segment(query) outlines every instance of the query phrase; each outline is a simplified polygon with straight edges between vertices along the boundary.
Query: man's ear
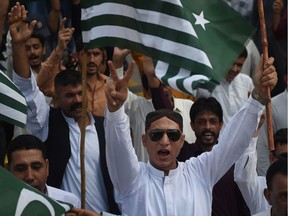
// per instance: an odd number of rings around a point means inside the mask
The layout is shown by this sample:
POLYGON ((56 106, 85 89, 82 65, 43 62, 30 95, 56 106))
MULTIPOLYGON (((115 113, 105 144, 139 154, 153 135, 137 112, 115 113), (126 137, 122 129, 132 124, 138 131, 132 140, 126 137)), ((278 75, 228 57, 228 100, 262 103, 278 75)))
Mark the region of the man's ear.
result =
POLYGON ((47 178, 49 175, 49 160, 47 159, 45 159, 47 172, 47 178))
POLYGON ((142 137, 142 141, 145 148, 146 148, 147 141, 147 137, 146 134, 143 134, 142 137))
POLYGON ((191 120, 190 125, 191 127, 194 132, 194 124, 191 120))
POLYGON ((271 191, 267 188, 265 188, 264 191, 264 195, 267 201, 270 205, 272 205, 271 198, 271 191))

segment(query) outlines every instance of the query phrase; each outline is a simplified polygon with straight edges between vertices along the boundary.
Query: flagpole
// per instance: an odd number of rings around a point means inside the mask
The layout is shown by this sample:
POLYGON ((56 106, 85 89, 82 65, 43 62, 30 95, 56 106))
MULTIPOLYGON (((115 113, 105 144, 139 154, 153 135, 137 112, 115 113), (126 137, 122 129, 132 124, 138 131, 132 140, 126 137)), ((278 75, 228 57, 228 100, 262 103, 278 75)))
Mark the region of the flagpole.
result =
POLYGON ((86 127, 87 107, 87 95, 86 84, 87 72, 86 74, 87 68, 87 54, 85 50, 82 55, 82 103, 81 117, 82 115, 81 122, 81 129, 80 127, 81 135, 80 153, 81 167, 81 208, 85 209, 86 193, 86 183, 85 164, 85 131, 86 127))
MULTIPOLYGON (((258 9, 259 17, 261 32, 261 39, 263 52, 263 56, 264 64, 268 59, 268 44, 266 30, 265 20, 263 4, 263 0, 258 0, 258 9)), ((268 101, 267 99, 266 109, 267 127, 268 137, 269 149, 270 151, 274 151, 274 141, 273 136, 272 117, 272 110, 271 99, 270 88, 268 85, 267 89, 268 101)))

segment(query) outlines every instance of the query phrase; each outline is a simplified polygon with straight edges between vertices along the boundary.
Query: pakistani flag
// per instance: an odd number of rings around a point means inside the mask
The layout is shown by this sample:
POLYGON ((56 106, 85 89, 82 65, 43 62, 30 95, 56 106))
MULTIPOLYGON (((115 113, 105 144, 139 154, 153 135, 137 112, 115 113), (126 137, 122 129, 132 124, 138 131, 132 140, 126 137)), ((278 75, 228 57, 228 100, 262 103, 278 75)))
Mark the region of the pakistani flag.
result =
POLYGON ((65 215, 65 212, 69 211, 73 207, 67 204, 59 203, 46 196, 37 190, 33 188, 21 181, 15 177, 10 173, 0 166, 0 215, 7 216, 56 216, 65 215))
POLYGON ((8 77, 6 74, 4 74, 0 69, 0 120, 6 121, 10 123, 21 127, 25 127, 27 119, 27 106, 25 98, 21 93, 20 91, 15 85, 8 77))
POLYGON ((252 34, 254 30, 252 26, 236 12, 221 0, 119 0, 86 0, 81 2, 81 23, 83 40, 85 48, 90 48, 110 46, 116 46, 122 48, 127 48, 151 57, 157 61, 155 66, 156 74, 162 81, 171 86, 186 93, 192 94, 193 89, 203 87, 211 90, 224 76, 228 71, 232 64, 243 50, 246 42, 252 34))

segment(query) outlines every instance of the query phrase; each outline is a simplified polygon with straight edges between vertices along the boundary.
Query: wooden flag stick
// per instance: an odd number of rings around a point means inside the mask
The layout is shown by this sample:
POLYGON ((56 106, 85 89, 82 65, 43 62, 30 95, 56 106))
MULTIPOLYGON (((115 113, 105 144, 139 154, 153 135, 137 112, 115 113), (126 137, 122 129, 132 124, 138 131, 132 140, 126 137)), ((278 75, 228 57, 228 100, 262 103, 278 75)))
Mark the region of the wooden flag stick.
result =
MULTIPOLYGON (((263 56, 264 64, 268 59, 268 43, 267 39, 266 28, 264 12, 263 4, 263 0, 258 0, 258 9, 259 17, 261 32, 261 39, 263 52, 263 56)), ((274 151, 274 140, 273 136, 272 117, 272 109, 271 102, 270 87, 267 87, 267 92, 268 98, 266 106, 266 111, 268 139, 269 147, 270 151, 274 151)))
POLYGON ((81 139, 80 150, 81 170, 81 208, 85 210, 86 192, 86 183, 85 164, 85 131, 86 127, 87 107, 87 93, 86 86, 87 72, 86 74, 87 68, 87 54, 85 50, 82 55, 82 104, 82 109, 81 113, 82 117, 80 132, 81 130, 81 139))

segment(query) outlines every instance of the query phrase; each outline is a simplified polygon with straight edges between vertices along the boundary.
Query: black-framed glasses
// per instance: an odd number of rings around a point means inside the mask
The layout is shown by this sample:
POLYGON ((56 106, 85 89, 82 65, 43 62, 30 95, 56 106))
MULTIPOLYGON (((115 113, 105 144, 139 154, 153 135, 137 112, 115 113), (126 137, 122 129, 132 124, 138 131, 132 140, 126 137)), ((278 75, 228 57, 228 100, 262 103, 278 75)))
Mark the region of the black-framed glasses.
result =
POLYGON ((182 132, 181 134, 180 130, 176 129, 169 129, 165 130, 161 129, 156 129, 149 131, 148 134, 151 140, 155 142, 155 141, 159 141, 163 136, 165 132, 166 133, 170 141, 174 141, 174 142, 179 140, 181 136, 182 132))

